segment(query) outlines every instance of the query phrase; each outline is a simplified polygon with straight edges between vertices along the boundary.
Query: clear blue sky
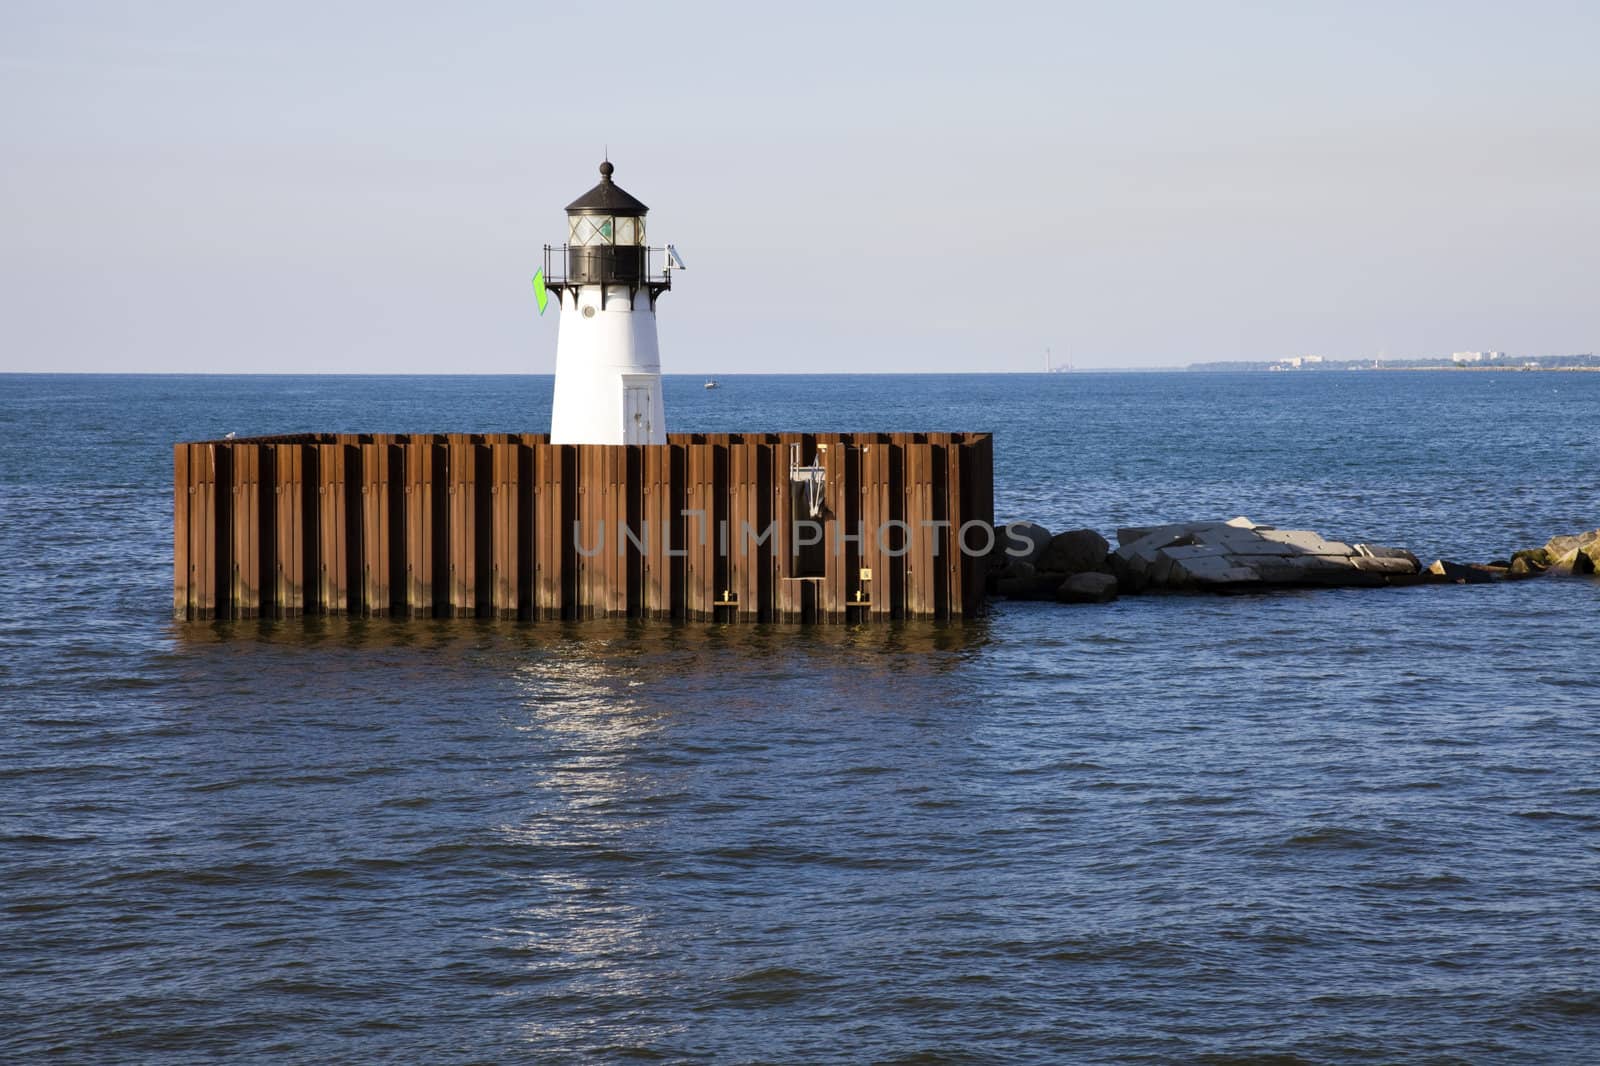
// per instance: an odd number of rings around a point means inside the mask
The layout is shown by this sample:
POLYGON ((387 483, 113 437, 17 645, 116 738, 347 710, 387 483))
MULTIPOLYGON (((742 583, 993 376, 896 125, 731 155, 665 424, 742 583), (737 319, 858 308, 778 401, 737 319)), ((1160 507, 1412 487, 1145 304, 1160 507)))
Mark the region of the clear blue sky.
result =
POLYGON ((1047 345, 1082 366, 1153 367, 1206 359, 1445 354, 1462 348, 1552 353, 1600 350, 1600 5, 1588 3, 727 4, 55 3, 9 0, 0 10, 0 370, 553 372, 556 316, 537 317, 529 282, 545 243, 564 239, 562 206, 590 186, 607 144, 621 185, 651 205, 651 240, 676 242, 690 269, 660 306, 666 372, 1037 370, 1047 345))

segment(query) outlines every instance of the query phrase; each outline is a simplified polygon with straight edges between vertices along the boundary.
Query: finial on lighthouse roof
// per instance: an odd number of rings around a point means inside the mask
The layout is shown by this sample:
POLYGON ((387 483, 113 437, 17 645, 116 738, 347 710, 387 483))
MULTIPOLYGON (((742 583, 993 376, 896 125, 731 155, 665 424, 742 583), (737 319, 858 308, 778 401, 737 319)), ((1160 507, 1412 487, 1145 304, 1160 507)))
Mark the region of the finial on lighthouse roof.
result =
POLYGON ((608 158, 599 165, 601 181, 577 200, 568 205, 566 209, 569 214, 602 214, 639 217, 645 215, 648 209, 643 203, 616 185, 611 178, 615 168, 608 158))

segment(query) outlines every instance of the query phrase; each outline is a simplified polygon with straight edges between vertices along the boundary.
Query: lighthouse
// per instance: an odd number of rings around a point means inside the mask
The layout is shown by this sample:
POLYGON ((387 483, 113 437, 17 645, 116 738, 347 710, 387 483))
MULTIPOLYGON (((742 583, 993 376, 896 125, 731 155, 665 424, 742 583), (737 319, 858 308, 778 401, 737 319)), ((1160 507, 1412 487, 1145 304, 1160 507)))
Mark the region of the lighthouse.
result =
POLYGON ((614 167, 608 160, 599 165, 600 182, 568 206, 568 243, 558 248, 545 246, 545 287, 559 298, 560 309, 550 441, 555 444, 665 444, 666 431, 655 313, 657 298, 671 287, 671 270, 683 267, 671 246, 653 250, 645 243, 647 206, 613 182, 614 167))

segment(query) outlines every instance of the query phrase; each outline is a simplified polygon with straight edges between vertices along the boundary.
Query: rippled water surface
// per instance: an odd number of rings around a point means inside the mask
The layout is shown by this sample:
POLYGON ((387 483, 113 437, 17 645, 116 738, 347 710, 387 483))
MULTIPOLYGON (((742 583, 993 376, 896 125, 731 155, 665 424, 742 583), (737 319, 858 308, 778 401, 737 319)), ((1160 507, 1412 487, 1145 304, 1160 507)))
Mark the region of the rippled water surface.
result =
MULTIPOLYGON (((305 430, 543 430, 549 378, 0 378, 0 1055, 4 1061, 805 1062, 1592 1062, 1600 1060, 1600 586, 1588 580, 1221 598, 1139 598, 1099 608, 1002 603, 980 624, 881 628, 345 621, 179 624, 170 621, 170 443, 181 438, 305 430)), ((997 434, 998 510, 1059 527, 1234 516, 1481 560, 1600 523, 1600 374, 1409 374, 727 378, 716 392, 671 378, 666 399, 674 430, 989 429, 997 434)))

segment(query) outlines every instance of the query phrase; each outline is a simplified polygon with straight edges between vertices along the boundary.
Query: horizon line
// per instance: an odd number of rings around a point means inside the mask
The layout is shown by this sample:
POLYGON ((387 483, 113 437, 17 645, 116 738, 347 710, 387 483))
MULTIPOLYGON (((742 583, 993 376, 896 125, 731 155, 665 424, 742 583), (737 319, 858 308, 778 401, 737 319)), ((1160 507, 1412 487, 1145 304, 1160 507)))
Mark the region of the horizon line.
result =
MULTIPOLYGON (((159 377, 195 376, 214 377, 240 376, 389 377, 555 377, 554 372, 494 371, 382 371, 336 370, 65 370, 0 370, 0 376, 136 376, 159 377)), ((662 377, 716 378, 720 377, 925 376, 1068 376, 1095 373, 1185 372, 1190 365, 1144 367, 1082 367, 1070 371, 1016 370, 936 370, 826 371, 799 373, 784 371, 685 371, 663 372, 662 377)))

